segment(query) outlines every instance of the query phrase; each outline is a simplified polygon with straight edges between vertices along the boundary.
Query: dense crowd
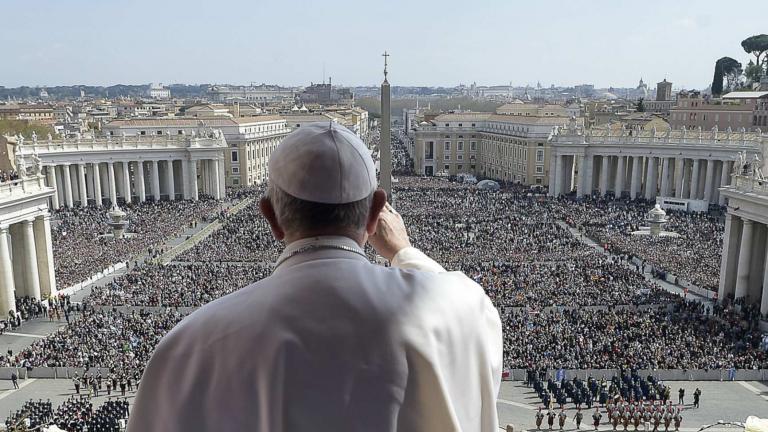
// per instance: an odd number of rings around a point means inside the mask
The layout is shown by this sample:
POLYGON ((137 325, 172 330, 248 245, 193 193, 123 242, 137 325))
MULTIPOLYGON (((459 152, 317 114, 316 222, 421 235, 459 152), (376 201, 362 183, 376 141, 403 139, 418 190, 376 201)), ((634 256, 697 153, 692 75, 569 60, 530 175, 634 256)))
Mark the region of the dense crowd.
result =
POLYGON ((630 234, 647 225, 645 220, 652 204, 641 201, 630 202, 597 200, 580 203, 564 200, 553 203, 555 214, 569 223, 582 229, 587 236, 604 245, 614 253, 634 256, 657 268, 675 275, 684 280, 702 288, 716 291, 718 286, 724 225, 721 214, 705 214, 669 211, 667 216, 669 220, 663 229, 679 234, 679 237, 666 236, 658 237, 630 234))
POLYGON ((705 314, 701 303, 680 301, 674 303, 673 309, 620 310, 616 309, 578 309, 554 310, 538 313, 527 313, 523 311, 509 311, 503 315, 505 366, 513 368, 538 367, 576 369, 634 368, 639 369, 712 369, 736 367, 742 369, 768 368, 768 355, 760 347, 760 331, 743 323, 738 315, 732 314, 714 316, 705 314))
POLYGON ((216 263, 204 263, 176 264, 169 265, 151 264, 136 268, 126 275, 122 276, 103 286, 94 288, 87 301, 94 305, 164 306, 175 307, 198 307, 218 298, 250 284, 271 274, 271 267, 249 263, 244 264, 216 263))
POLYGON ((225 216, 222 220, 223 226, 204 240, 178 256, 175 260, 189 262, 246 262, 271 263, 275 261, 282 248, 279 242, 275 240, 266 221, 262 216, 258 204, 258 200, 254 200, 236 214, 225 216))
POLYGON ((112 231, 107 224, 109 218, 107 209, 94 207, 63 209, 57 211, 52 226, 53 250, 57 284, 60 290, 84 280, 115 263, 125 262, 170 238, 179 235, 195 221, 217 218, 220 211, 220 202, 213 200, 200 200, 198 201, 174 201, 148 202, 123 208, 127 215, 129 236, 119 239, 104 236, 112 231))
POLYGON ((17 354, 0 356, 0 367, 38 367, 42 366, 55 367, 109 368, 116 373, 131 373, 143 370, 154 348, 162 337, 183 318, 183 314, 170 309, 151 313, 143 311, 135 311, 125 312, 112 309, 101 309, 85 308, 79 317, 45 338, 34 343, 17 354))

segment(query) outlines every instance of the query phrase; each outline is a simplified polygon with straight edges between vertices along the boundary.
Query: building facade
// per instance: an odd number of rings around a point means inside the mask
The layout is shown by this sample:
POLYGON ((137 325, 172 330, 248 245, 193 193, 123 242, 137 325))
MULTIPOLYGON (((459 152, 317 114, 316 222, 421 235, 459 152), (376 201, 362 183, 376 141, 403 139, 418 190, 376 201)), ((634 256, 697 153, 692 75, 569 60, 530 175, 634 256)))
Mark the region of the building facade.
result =
POLYGON ((228 146, 224 156, 224 172, 226 185, 233 187, 252 186, 267 180, 267 164, 270 154, 290 131, 284 119, 278 116, 265 116, 243 117, 216 116, 211 118, 174 118, 114 120, 103 127, 104 133, 110 136, 119 137, 124 133, 129 136, 178 136, 189 135, 201 128, 213 128, 222 132, 228 146))
MULTIPOLYGON (((464 113, 439 115, 429 123, 423 122, 417 129, 413 156, 416 173, 425 175, 469 173, 478 177, 532 185, 547 185, 549 172, 549 137, 554 126, 563 125, 568 121, 564 107, 510 104, 499 108, 499 114, 485 113, 464 113)), ((574 120, 582 125, 582 118, 574 120)))
POLYGON ((29 164, 38 159, 42 165, 47 185, 56 191, 51 197, 52 208, 97 205, 115 206, 125 202, 136 202, 184 199, 197 200, 200 194, 205 194, 217 199, 224 197, 224 153, 228 145, 219 131, 209 130, 198 132, 195 136, 129 136, 114 138, 110 136, 98 139, 82 140, 56 140, 34 141, 16 146, 18 150, 29 164))
POLYGON ((729 128, 736 130, 743 128, 749 131, 754 131, 758 126, 753 123, 753 119, 756 101, 754 99, 734 97, 728 98, 731 93, 720 99, 706 99, 698 92, 680 92, 677 96, 677 104, 670 109, 669 121, 672 128, 694 130, 700 128, 704 130, 710 130, 716 127, 721 130, 729 128))
POLYGON ((272 85, 260 84, 262 85, 240 86, 218 85, 211 86, 208 90, 207 95, 209 100, 216 102, 242 101, 249 102, 273 102, 288 99, 293 99, 296 94, 296 89, 272 85))
MULTIPOLYGON (((724 236, 718 298, 722 301, 740 300, 739 303, 758 305, 762 317, 768 315, 768 180, 763 175, 768 169, 768 165, 764 161, 761 171, 754 170, 753 161, 745 157, 737 162, 732 174, 733 180, 729 186, 722 189, 722 193, 729 201, 724 236)), ((768 144, 764 144, 763 157, 768 156, 768 144)))
POLYGON ((40 163, 29 167, 29 174, 22 175, 20 179, 9 182, 0 182, 0 316, 6 318, 16 310, 15 298, 27 296, 32 298, 41 299, 56 293, 56 286, 52 247, 49 205, 50 198, 55 192, 53 188, 46 186, 40 163))
POLYGON ((762 134, 743 131, 737 132, 670 130, 659 132, 654 129, 649 131, 626 129, 618 131, 604 130, 582 130, 575 123, 566 128, 556 130, 550 143, 552 155, 550 162, 549 195, 558 196, 575 192, 579 196, 598 194, 602 196, 610 194, 633 198, 644 197, 650 201, 659 196, 690 200, 703 200, 713 204, 724 204, 725 197, 718 189, 729 184, 733 161, 742 151, 751 158, 760 154, 762 146, 768 139, 762 134))

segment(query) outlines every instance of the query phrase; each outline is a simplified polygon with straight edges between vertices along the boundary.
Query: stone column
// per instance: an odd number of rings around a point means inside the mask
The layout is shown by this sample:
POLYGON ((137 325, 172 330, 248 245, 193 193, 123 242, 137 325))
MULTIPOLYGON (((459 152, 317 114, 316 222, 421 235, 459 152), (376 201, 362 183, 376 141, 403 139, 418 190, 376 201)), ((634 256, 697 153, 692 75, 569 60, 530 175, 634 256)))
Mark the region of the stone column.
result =
POLYGON ((12 263, 8 244, 10 238, 9 233, 9 227, 6 225, 0 225, 0 316, 6 316, 10 310, 16 310, 15 303, 15 286, 12 271, 12 263))
POLYGON ((219 167, 218 160, 211 160, 212 169, 212 173, 213 197, 216 199, 222 199, 221 192, 221 186, 220 188, 221 183, 219 167))
POLYGON ((38 277, 39 273, 36 252, 33 224, 33 220, 26 220, 22 222, 24 243, 24 262, 27 275, 25 281, 27 285, 26 294, 37 299, 41 299, 41 291, 40 282, 38 277))
POLYGON ((174 174, 173 171, 173 160, 166 160, 166 179, 168 191, 168 200, 175 200, 174 174))
POLYGON ((557 174, 555 186, 555 197, 559 197, 563 193, 562 188, 564 182, 563 175, 563 155, 558 154, 556 157, 556 172, 557 174))
MULTIPOLYGON (((729 185, 730 181, 730 176, 732 168, 730 161, 722 161, 722 166, 720 183, 720 187, 724 187, 729 185)), ((720 206, 725 205, 726 197, 721 193, 719 194, 718 203, 720 206)))
POLYGON ((655 199, 657 195, 657 184, 658 180, 657 167, 657 162, 658 162, 656 157, 648 157, 648 164, 646 184, 646 199, 650 201, 655 199))
POLYGON ((159 174, 158 161, 153 159, 152 164, 151 174, 152 178, 152 184, 153 194, 155 202, 160 202, 160 181, 159 174))
POLYGON ((197 179, 198 175, 197 170, 197 160, 189 160, 190 190, 190 199, 195 200, 195 201, 199 199, 198 180, 197 179))
POLYGON ((585 164, 584 168, 583 187, 583 195, 591 196, 593 188, 594 180, 594 155, 588 155, 584 157, 585 164))
POLYGON ((700 178, 699 174, 700 170, 700 159, 694 159, 693 163, 690 186, 690 196, 689 194, 690 199, 699 199, 699 192, 698 194, 699 188, 700 178))
POLYGON ((669 196, 669 189, 670 167, 670 158, 664 156, 662 159, 661 184, 661 189, 660 194, 663 196, 669 196))
POLYGON ((77 167, 77 172, 78 176, 80 205, 82 207, 87 207, 88 203, 86 180, 86 168, 85 163, 79 163, 77 167))
POLYGON ((548 183, 548 196, 555 196, 555 190, 557 183, 557 176, 558 174, 556 166, 556 155, 553 153, 551 153, 550 158, 549 176, 548 183))
POLYGON ((631 172, 630 195, 631 200, 637 199, 639 193, 642 167, 642 158, 639 156, 631 157, 631 172))
POLYGON ((122 167, 123 177, 122 175, 124 198, 126 203, 130 203, 132 200, 132 193, 130 183, 131 185, 130 176, 130 165, 129 167, 130 162, 126 161, 122 161, 122 167))
POLYGON ((107 162, 108 170, 108 179, 110 191, 110 207, 115 207, 118 205, 117 200, 116 177, 115 179, 114 162, 107 162))
POLYGON ((735 298, 744 297, 748 292, 751 263, 753 232, 753 221, 744 218, 743 223, 741 241, 739 250, 735 293, 735 298))
POLYGON ((706 170, 705 183, 704 199, 711 203, 713 197, 713 185, 715 170, 715 160, 709 159, 707 162, 706 170))
POLYGON ((66 205, 67 207, 71 208, 74 206, 72 185, 70 171, 70 165, 65 163, 62 167, 62 173, 64 180, 64 189, 66 205))
POLYGON ((142 161, 137 161, 135 177, 136 187, 138 198, 140 203, 146 202, 146 189, 145 185, 144 162, 142 161))
MULTIPOLYGON (((224 158, 219 158, 215 160, 218 167, 218 176, 219 194, 219 198, 222 199, 226 197, 226 192, 225 169, 224 158)), ((266 180, 266 169, 263 169, 264 173, 263 180, 266 180)))
POLYGON ((28 285, 26 281, 29 272, 25 265, 24 259, 25 255, 24 249, 25 249, 24 235, 23 231, 24 227, 21 223, 14 223, 9 226, 9 231, 11 240, 12 262, 12 273, 16 290, 17 296, 22 297, 29 294, 26 291, 28 285))
POLYGON ((100 163, 92 163, 93 180, 94 186, 94 195, 95 205, 98 207, 102 206, 103 201, 102 200, 103 197, 102 192, 101 182, 100 163))
POLYGON ((36 217, 33 224, 34 235, 36 254, 41 295, 44 297, 57 292, 56 287, 54 267, 54 261, 52 247, 50 221, 50 214, 36 217))
POLYGON ((191 181, 190 182, 189 165, 189 160, 185 159, 180 160, 181 170, 181 179, 182 187, 183 199, 186 200, 190 199, 190 193, 191 189, 190 185, 191 181))
POLYGON ((609 174, 609 157, 605 155, 602 155, 600 179, 600 193, 602 197, 606 196, 608 190, 609 174))
POLYGON ((54 176, 56 178, 57 188, 57 194, 60 207, 64 207, 66 205, 66 201, 64 189, 65 189, 64 185, 65 183, 63 177, 63 166, 53 166, 54 176))
POLYGON ((614 192, 616 198, 621 198, 624 187, 625 180, 626 176, 625 169, 625 158, 622 154, 617 157, 617 169, 615 181, 614 192))
POLYGON ((676 191, 675 198, 684 198, 684 192, 686 181, 686 158, 679 158, 679 170, 680 172, 676 179, 677 182, 676 187, 676 191))
MULTIPOLYGON (((53 209, 57 209, 60 207, 58 191, 58 187, 56 179, 55 169, 55 165, 47 165, 46 168, 46 173, 48 182, 48 186, 54 188, 55 192, 52 196, 52 205, 53 209)), ((0 308, 0 314, 8 311, 4 311, 0 308)), ((0 290, 0 295, 2 292, 0 290)))
POLYGON ((721 259, 721 266, 718 295, 720 301, 723 301, 728 295, 735 292, 735 274, 738 262, 740 231, 741 218, 728 213, 726 215, 725 229, 723 239, 723 247, 721 259))

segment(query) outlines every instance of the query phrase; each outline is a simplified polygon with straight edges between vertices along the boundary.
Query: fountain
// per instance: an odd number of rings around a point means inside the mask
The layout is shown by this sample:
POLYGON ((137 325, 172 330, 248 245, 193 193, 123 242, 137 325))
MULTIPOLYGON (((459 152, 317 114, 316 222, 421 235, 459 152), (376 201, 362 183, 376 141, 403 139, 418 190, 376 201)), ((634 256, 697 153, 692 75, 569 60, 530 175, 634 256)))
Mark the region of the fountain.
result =
POLYGON ((666 213, 658 203, 647 214, 645 221, 650 226, 646 227, 640 227, 640 230, 632 232, 633 235, 649 235, 653 237, 679 237, 679 234, 672 232, 662 230, 663 225, 667 223, 668 219, 666 213))
POLYGON ((128 224, 127 219, 125 221, 126 213, 122 211, 119 207, 115 205, 108 213, 109 217, 107 224, 111 227, 112 231, 112 235, 111 236, 115 239, 120 239, 124 237, 130 236, 125 234, 125 230, 128 224))

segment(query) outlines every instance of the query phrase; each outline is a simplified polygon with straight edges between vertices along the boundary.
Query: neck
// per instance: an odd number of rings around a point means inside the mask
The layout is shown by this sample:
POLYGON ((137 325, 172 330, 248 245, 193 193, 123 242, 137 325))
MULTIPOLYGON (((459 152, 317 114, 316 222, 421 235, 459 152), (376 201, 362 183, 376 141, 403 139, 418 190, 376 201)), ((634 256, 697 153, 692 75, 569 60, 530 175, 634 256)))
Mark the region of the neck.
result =
POLYGON ((284 241, 286 245, 290 244, 296 241, 312 237, 327 236, 341 236, 349 238, 356 242, 356 243, 362 247, 364 246, 367 239, 362 230, 358 230, 342 228, 335 228, 333 229, 323 229, 307 231, 305 232, 285 233, 284 241))

